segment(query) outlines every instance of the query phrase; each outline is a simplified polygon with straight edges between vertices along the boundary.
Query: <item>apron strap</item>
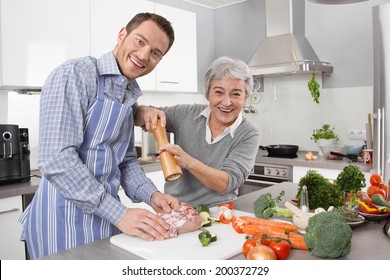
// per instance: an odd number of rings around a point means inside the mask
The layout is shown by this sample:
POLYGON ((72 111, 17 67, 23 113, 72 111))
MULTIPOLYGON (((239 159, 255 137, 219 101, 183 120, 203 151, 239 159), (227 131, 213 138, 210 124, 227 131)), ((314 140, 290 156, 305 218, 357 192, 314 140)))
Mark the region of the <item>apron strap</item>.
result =
POLYGON ((98 89, 98 99, 102 101, 104 101, 104 90, 105 80, 103 75, 101 75, 99 76, 98 89))

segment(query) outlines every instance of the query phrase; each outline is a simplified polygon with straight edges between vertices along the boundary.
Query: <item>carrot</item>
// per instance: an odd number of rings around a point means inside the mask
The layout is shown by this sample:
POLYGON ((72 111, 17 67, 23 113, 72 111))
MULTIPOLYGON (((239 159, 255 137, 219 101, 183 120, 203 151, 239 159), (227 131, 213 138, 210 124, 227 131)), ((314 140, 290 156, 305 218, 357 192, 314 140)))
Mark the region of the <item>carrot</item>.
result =
POLYGON ((290 223, 281 221, 276 221, 260 218, 248 216, 240 216, 240 218, 248 222, 250 223, 248 224, 265 226, 276 227, 285 230, 289 231, 294 232, 297 230, 297 227, 294 225, 290 223))
POLYGON ((289 240, 291 244, 291 248, 304 250, 308 250, 308 248, 304 241, 304 236, 296 233, 294 232, 290 232, 282 229, 269 226, 254 225, 250 224, 245 226, 243 230, 245 234, 252 235, 255 233, 258 233, 265 234, 271 237, 277 237, 287 239, 289 240))

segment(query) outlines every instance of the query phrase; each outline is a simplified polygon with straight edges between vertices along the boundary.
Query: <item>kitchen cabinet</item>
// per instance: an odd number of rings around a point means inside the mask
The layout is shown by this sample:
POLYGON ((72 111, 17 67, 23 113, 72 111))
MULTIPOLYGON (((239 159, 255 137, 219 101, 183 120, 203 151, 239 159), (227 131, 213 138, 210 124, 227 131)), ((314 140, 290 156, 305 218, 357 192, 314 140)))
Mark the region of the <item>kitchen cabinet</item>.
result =
POLYGON ((171 23, 175 32, 175 42, 167 54, 163 58, 156 68, 156 90, 160 91, 197 92, 197 55, 196 22, 196 17, 195 13, 190 12, 164 5, 155 3, 155 12, 167 18, 171 23))
POLYGON ((14 196, 12 197, 4 198, 0 199, 0 223, 2 231, 2 237, 0 240, 0 260, 22 260, 26 259, 25 250, 25 243, 19 240, 23 229, 22 225, 17 221, 22 213, 22 196, 14 196))
POLYGON ((149 74, 143 77, 137 79, 142 91, 197 92, 197 64, 196 41, 196 17, 195 13, 147 1, 135 1, 119 0, 112 2, 101 1, 91 1, 91 56, 99 57, 114 48, 117 41, 117 36, 121 28, 126 26, 129 20, 136 14, 140 12, 154 12, 165 17, 172 23, 175 33, 175 41, 172 47, 153 71, 149 74), (107 13, 108 9, 116 12, 114 13, 107 13))
MULTIPOLYGON (((133 203, 127 196, 122 188, 120 188, 118 192, 119 198, 120 196, 121 201, 126 207, 131 208, 140 208, 147 209, 153 211, 155 211, 150 206, 143 202, 139 203, 133 203)), ((150 172, 146 172, 146 176, 151 179, 156 186, 160 192, 164 193, 164 185, 165 181, 162 169, 158 171, 150 172)))
MULTIPOLYGON (((299 183, 300 179, 306 175, 309 170, 314 170, 316 171, 324 177, 332 182, 335 181, 342 170, 335 169, 315 168, 311 167, 293 166, 293 182, 295 183, 299 183)), ((369 185, 370 172, 361 172, 364 174, 366 181, 366 187, 370 186, 369 185)))
POLYGON ((0 11, 1 15, 0 32, 1 45, 0 50, 0 89, 10 89, 19 88, 40 89, 49 73, 60 64, 71 58, 85 56, 90 54, 89 17, 89 0, 33 0, 1 0, 0 11))

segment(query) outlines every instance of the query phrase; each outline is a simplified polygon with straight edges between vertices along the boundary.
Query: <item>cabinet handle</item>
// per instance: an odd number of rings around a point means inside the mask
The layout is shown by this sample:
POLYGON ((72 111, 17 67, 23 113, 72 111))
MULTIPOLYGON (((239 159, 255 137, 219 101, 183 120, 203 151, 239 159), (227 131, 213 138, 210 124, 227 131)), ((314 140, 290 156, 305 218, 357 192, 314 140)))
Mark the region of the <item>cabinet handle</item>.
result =
POLYGON ((8 210, 2 211, 1 210, 0 214, 4 214, 12 212, 17 212, 20 210, 17 208, 13 208, 8 210))
POLYGON ((169 84, 179 84, 179 82, 175 81, 160 81, 160 83, 169 84))

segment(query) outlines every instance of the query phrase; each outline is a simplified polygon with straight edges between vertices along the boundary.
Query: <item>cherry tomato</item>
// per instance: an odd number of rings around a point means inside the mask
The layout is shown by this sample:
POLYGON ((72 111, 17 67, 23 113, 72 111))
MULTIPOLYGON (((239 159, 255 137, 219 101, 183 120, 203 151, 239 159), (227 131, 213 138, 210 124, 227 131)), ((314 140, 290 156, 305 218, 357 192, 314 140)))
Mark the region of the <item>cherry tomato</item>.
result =
POLYGON ((283 260, 287 259, 290 253, 291 248, 289 243, 285 240, 272 240, 269 244, 268 246, 274 251, 278 260, 283 260))
POLYGON ((274 250, 267 246, 263 245, 258 245, 249 250, 249 251, 246 258, 249 260, 276 260, 277 258, 275 253, 274 250))
POLYGON ((383 184, 383 179, 381 175, 379 174, 373 174, 372 176, 371 174, 370 180, 370 184, 374 186, 380 186, 378 185, 383 184))
POLYGON ((242 252, 245 258, 246 257, 247 257, 248 252, 254 247, 258 245, 257 244, 255 240, 251 239, 247 239, 244 243, 242 247, 242 252))
POLYGON ((233 210, 235 205, 234 204, 233 202, 228 202, 226 203, 220 204, 217 206, 221 207, 219 206, 224 206, 232 210, 233 210))

